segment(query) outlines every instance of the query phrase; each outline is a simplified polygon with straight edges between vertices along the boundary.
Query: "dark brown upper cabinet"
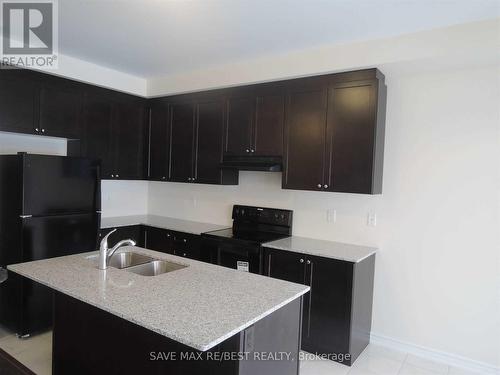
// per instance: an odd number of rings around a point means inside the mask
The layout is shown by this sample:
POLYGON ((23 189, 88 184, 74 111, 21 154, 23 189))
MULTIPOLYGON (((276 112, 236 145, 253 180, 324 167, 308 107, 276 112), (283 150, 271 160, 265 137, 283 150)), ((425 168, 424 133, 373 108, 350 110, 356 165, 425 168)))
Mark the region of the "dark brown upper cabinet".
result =
POLYGON ((85 93, 83 116, 83 134, 81 147, 83 156, 92 157, 101 159, 101 178, 106 179, 120 179, 129 180, 145 178, 146 164, 146 129, 145 125, 146 115, 144 101, 138 98, 113 93, 107 90, 90 90, 85 93))
POLYGON ((237 184, 238 178, 237 171, 222 170, 220 166, 222 159, 224 140, 224 103, 222 99, 205 100, 174 103, 170 105, 170 170, 169 181, 214 184, 237 184))
POLYGON ((283 181, 283 188, 291 189, 374 194, 381 194, 385 119, 386 89, 382 75, 375 69, 310 79, 291 86, 288 92, 286 105, 285 150, 283 181))
POLYGON ((39 119, 37 128, 39 133, 43 135, 73 139, 79 139, 81 132, 81 118, 83 106, 83 93, 78 83, 72 81, 56 77, 47 76, 42 79, 39 94, 39 119))
POLYGON ((104 91, 97 91, 86 92, 84 96, 83 129, 81 151, 83 156, 93 157, 101 160, 101 178, 105 179, 114 178, 115 173, 114 168, 113 145, 113 132, 112 128, 113 110, 114 105, 109 95, 104 91))
POLYGON ((227 102, 227 122, 225 154, 230 155, 249 155, 252 151, 252 141, 255 112, 255 99, 252 95, 248 97, 239 97, 229 98, 227 102))
POLYGON ((377 103, 385 108, 385 86, 380 87, 380 94, 378 81, 360 81, 335 84, 329 87, 328 95, 327 138, 328 143, 327 168, 325 179, 329 191, 372 194, 381 193, 382 178, 382 158, 381 154, 383 146, 383 126, 376 126, 381 122, 377 120, 377 103))
POLYGON ((279 93, 270 93, 256 96, 256 106, 255 125, 253 131, 252 154, 258 156, 283 156, 283 139, 284 117, 284 110, 285 98, 283 94, 279 93))
POLYGON ((148 172, 148 177, 150 180, 167 181, 169 174, 170 139, 169 112, 168 104, 161 100, 154 100, 150 102, 149 115, 149 149, 148 172))
POLYGON ((284 95, 280 93, 260 93, 252 92, 242 96, 230 97, 227 101, 227 133, 225 151, 225 155, 232 156, 282 156, 283 144, 284 102, 284 95))
POLYGON ((324 179, 325 143, 326 129, 327 99, 327 89, 320 86, 316 88, 294 88, 289 91, 286 104, 287 118, 285 130, 285 150, 283 180, 283 188, 305 190, 322 190, 324 179))
POLYGON ((199 183, 214 184, 218 184, 222 183, 222 172, 220 165, 222 160, 224 125, 224 102, 220 101, 202 102, 197 103, 196 110, 197 111, 195 153, 196 151, 195 161, 195 166, 194 181, 199 183))
POLYGON ((191 182, 194 175, 193 169, 194 157, 195 127, 195 103, 180 103, 178 104, 172 104, 170 108, 170 116, 171 120, 170 125, 170 169, 169 180, 176 182, 191 182))
POLYGON ((37 78, 36 73, 27 70, 17 69, 0 69, 0 131, 14 132, 31 134, 36 133, 35 128, 36 128, 35 121, 37 120, 36 111, 38 100, 38 95, 37 78))

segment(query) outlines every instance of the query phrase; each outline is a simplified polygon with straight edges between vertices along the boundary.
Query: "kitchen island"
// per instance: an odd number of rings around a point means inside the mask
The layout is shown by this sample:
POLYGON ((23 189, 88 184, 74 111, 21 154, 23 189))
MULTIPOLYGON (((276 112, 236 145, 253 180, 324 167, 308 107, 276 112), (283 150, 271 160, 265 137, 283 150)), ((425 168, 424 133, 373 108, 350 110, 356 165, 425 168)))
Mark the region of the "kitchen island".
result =
POLYGON ((225 268, 197 261, 135 247, 125 247, 120 252, 134 252, 157 259, 172 262, 185 267, 155 276, 146 276, 111 267, 104 271, 97 269, 97 253, 87 253, 8 266, 9 270, 52 288, 54 292, 53 374, 138 374, 298 374, 302 308, 302 297, 310 288, 306 286, 225 268))

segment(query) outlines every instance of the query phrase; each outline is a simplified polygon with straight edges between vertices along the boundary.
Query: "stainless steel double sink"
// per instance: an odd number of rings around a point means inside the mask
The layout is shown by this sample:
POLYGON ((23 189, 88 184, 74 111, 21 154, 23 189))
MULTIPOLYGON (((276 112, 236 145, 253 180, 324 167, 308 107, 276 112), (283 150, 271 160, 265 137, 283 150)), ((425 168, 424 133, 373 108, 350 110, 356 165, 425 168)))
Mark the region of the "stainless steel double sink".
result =
POLYGON ((109 266, 116 268, 121 269, 144 276, 155 276, 184 268, 188 266, 168 261, 155 259, 138 253, 130 252, 122 252, 120 253, 116 253, 109 259, 109 266))

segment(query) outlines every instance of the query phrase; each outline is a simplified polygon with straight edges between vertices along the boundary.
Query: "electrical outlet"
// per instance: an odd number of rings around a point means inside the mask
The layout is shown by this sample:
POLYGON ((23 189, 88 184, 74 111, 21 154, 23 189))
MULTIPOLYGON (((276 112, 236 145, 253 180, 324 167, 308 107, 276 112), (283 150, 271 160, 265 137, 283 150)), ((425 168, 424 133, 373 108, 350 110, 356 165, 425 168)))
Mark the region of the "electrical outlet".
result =
POLYGON ((326 218, 328 223, 335 223, 336 221, 336 210, 334 209, 327 209, 326 216, 326 218))
POLYGON ((376 213, 368 213, 367 216, 367 226, 374 227, 376 227, 377 223, 377 217, 376 213))

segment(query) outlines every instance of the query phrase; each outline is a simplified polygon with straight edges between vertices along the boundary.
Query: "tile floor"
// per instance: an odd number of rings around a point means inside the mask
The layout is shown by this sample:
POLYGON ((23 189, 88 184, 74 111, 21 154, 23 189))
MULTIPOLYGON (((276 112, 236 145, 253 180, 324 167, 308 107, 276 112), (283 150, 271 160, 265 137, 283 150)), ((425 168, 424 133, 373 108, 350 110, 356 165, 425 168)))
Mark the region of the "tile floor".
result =
MULTIPOLYGON (((445 364, 432 361, 403 352, 396 351, 382 346, 370 344, 351 368, 334 362, 317 358, 310 358, 300 363, 300 375, 467 375, 478 374, 466 370, 449 366, 445 364)), ((29 368, 38 375, 51 375, 51 356, 52 336, 50 332, 38 335, 25 340, 21 340, 11 333, 0 327, 0 347, 29 368)))

